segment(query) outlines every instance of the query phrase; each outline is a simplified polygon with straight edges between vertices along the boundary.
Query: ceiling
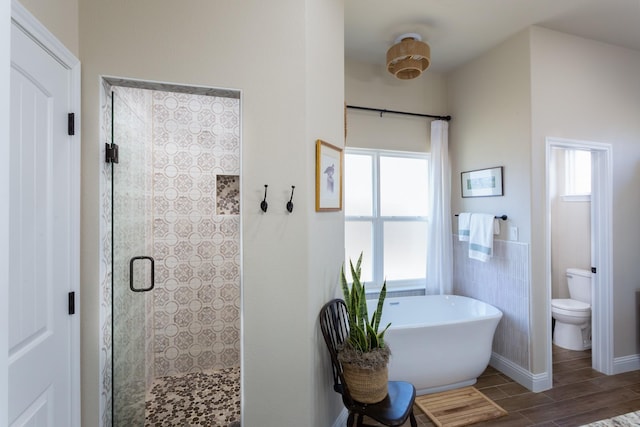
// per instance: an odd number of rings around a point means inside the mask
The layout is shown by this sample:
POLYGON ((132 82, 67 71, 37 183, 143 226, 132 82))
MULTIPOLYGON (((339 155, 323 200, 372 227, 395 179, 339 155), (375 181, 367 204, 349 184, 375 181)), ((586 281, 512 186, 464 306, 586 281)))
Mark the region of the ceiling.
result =
POLYGON ((446 72, 470 60, 531 25, 535 25, 640 51, 640 0, 345 0, 345 55, 347 59, 384 66, 387 50, 401 34, 418 32, 431 48, 431 71, 446 72))

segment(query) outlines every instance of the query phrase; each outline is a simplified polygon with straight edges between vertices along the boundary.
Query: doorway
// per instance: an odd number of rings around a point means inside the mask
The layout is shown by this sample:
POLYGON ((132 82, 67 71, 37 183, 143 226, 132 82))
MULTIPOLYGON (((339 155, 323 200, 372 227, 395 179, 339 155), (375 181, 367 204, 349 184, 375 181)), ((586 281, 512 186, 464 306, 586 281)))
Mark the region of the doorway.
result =
POLYGON ((546 211, 548 220, 546 233, 547 249, 546 275, 548 322, 548 368, 552 375, 553 357, 551 303, 551 298, 568 298, 568 291, 562 269, 569 268, 593 269, 592 282, 591 327, 592 346, 591 351, 591 368, 606 374, 613 374, 611 272, 611 237, 612 233, 611 218, 612 205, 611 146, 607 144, 558 138, 546 138, 546 211), (574 206, 564 206, 564 214, 559 214, 556 201, 561 196, 555 183, 571 181, 567 173, 558 178, 557 171, 565 168, 556 168, 558 162, 571 165, 571 159, 579 158, 581 153, 588 153, 590 160, 590 197, 567 196, 563 198, 574 206), (562 238, 554 235, 554 229, 560 228, 562 219, 560 215, 573 216, 573 225, 580 223, 574 218, 582 218, 583 225, 573 230, 573 239, 587 239, 581 245, 576 243, 571 257, 563 257, 553 253, 559 249, 553 242, 562 238), (581 265, 567 265, 567 263, 579 263, 581 265))
POLYGON ((136 426, 155 425, 159 422, 175 425, 205 424, 212 425, 229 425, 240 420, 240 259, 240 92, 105 79, 108 128, 105 168, 109 169, 111 191, 112 343, 112 422, 114 426, 136 426))

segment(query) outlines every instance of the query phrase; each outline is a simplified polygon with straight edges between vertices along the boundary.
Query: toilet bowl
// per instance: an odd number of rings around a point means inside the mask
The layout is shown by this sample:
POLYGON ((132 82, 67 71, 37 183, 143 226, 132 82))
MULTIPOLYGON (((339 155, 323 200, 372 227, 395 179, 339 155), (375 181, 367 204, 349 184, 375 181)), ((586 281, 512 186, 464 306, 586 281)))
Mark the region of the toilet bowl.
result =
POLYGON ((552 317, 556 320, 553 335, 553 343, 563 348, 573 350, 581 351, 591 348, 591 305, 582 302, 570 299, 554 299, 552 302, 552 317))
POLYGON ((558 346, 566 349, 579 351, 591 349, 591 272, 586 270, 574 269, 567 269, 566 274, 570 297, 569 299, 552 299, 551 304, 552 317, 556 320, 553 335, 553 343, 558 346))

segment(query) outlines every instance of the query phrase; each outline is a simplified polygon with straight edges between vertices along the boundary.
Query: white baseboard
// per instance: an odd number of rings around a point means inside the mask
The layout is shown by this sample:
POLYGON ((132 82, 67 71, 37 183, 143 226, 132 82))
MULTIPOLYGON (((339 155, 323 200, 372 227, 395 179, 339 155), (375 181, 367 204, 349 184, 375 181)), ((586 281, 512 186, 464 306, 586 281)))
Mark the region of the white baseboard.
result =
POLYGON ((617 374, 631 371, 640 369, 640 353, 632 355, 614 358, 613 365, 613 375, 617 374))
MULTIPOLYGON (((490 365, 525 387, 534 392, 541 392, 552 388, 552 379, 548 372, 538 374, 534 374, 499 355, 495 353, 492 353, 490 365)), ((640 370, 640 354, 634 354, 632 355, 614 358, 612 375, 628 372, 636 370, 640 370)))
POLYGON ((515 381, 533 392, 541 392, 552 388, 552 379, 548 372, 546 372, 539 374, 534 374, 505 358, 495 353, 492 353, 490 364, 494 368, 508 376, 515 381))
POLYGON ((343 427, 346 425, 348 418, 348 412, 346 408, 343 408, 339 415, 332 425, 332 427, 343 427))

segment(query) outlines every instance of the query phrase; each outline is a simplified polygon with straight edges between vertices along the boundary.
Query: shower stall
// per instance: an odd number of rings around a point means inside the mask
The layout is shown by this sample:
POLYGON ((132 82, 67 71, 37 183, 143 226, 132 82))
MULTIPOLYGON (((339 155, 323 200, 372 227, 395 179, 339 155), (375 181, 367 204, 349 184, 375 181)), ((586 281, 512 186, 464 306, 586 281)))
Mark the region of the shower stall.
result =
POLYGON ((112 382, 111 387, 112 425, 117 426, 186 425, 198 422, 206 425, 227 426, 240 421, 240 276, 241 264, 240 241, 240 99, 237 91, 151 84, 110 79, 105 81, 106 92, 102 121, 110 123, 106 147, 106 173, 110 175, 111 273, 112 382))

